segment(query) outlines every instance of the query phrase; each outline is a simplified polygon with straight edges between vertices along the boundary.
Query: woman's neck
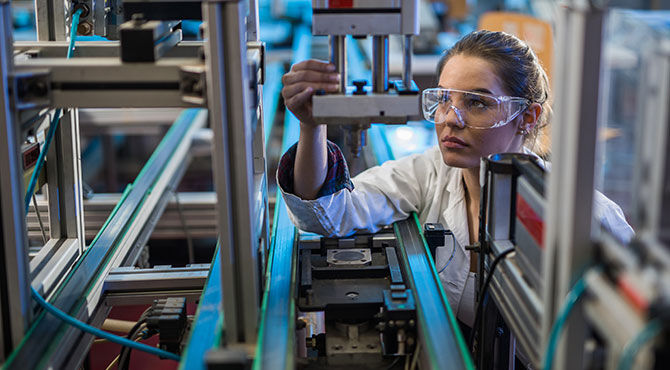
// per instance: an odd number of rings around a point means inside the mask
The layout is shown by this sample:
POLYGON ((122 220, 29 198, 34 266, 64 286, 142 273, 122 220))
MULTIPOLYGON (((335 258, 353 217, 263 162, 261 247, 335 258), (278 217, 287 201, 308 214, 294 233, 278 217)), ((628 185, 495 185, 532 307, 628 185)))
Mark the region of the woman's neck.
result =
POLYGON ((465 188, 466 192, 466 196, 468 201, 471 205, 479 205, 480 199, 480 188, 479 177, 480 167, 474 168, 466 168, 462 170, 465 188))

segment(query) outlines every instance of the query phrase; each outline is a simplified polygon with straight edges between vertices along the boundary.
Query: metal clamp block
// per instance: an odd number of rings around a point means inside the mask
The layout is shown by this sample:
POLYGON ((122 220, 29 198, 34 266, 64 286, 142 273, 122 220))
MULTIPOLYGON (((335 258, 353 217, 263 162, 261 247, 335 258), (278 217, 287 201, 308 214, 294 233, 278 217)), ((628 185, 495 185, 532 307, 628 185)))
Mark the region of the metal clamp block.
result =
POLYGON ((182 100, 185 102, 201 106, 206 106, 206 70, 204 66, 199 66, 184 66, 180 68, 179 75, 180 76, 179 83, 182 100))
POLYGON ((13 79, 12 90, 15 105, 18 110, 43 107, 48 106, 51 101, 50 71, 45 69, 40 69, 36 70, 24 70, 13 73, 13 79))

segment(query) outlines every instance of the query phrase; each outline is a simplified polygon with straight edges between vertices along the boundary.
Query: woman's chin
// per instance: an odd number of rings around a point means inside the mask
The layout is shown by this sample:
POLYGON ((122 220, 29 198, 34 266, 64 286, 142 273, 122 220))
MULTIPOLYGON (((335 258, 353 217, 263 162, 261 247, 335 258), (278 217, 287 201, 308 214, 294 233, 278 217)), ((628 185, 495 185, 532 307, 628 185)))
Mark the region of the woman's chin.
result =
POLYGON ((443 150, 442 152, 443 162, 447 165, 451 167, 462 168, 470 168, 477 167, 481 164, 479 158, 471 158, 470 156, 462 155, 455 153, 450 152, 446 152, 443 150))

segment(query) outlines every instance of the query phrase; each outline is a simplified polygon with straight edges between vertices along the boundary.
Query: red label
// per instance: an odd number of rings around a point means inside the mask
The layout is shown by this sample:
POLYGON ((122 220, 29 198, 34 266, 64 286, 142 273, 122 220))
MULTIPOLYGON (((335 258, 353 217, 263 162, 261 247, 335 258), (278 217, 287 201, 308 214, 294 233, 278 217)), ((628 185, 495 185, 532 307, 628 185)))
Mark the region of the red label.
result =
POLYGON ((525 199, 517 194, 516 211, 516 217, 528 231, 537 244, 542 248, 544 248, 543 239, 544 232, 543 231, 544 226, 543 221, 535 212, 525 200, 525 199))
POLYGON ((645 297, 635 289, 635 288, 631 283, 625 276, 620 276, 617 282, 620 290, 628 300, 635 308, 641 312, 646 312, 647 308, 648 310, 649 303, 645 297))
POLYGON ((353 1, 355 0, 330 0, 328 3, 328 7, 331 8, 353 8, 353 1))

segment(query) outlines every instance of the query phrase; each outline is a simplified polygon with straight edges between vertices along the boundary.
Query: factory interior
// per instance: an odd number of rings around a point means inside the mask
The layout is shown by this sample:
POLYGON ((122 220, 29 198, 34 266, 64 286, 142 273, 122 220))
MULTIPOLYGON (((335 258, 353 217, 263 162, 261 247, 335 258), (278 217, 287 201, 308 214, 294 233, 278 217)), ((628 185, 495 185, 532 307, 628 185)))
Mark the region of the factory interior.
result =
POLYGON ((670 2, 661 0, 0 0, 0 246, 0 367, 7 369, 481 369, 670 369, 670 115, 670 2))

